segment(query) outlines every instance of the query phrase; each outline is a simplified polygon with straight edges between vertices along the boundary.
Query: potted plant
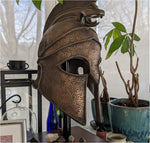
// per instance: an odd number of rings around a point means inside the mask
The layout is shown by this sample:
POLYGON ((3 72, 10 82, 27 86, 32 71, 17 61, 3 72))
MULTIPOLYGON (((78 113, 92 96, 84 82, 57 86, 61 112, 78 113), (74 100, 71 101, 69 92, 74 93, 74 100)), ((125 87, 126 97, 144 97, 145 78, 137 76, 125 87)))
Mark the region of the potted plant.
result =
POLYGON ((126 81, 121 72, 118 62, 116 62, 116 66, 119 74, 124 84, 126 92, 128 96, 128 99, 116 99, 109 102, 109 106, 110 114, 111 121, 112 131, 115 132, 121 133, 127 136, 127 140, 133 141, 136 142, 148 142, 149 132, 150 126, 149 121, 150 123, 150 108, 149 101, 143 100, 139 100, 138 98, 139 84, 139 75, 137 72, 139 60, 137 57, 137 61, 135 67, 133 64, 133 58, 135 54, 135 48, 133 41, 140 41, 140 37, 135 34, 135 30, 137 14, 137 8, 138 2, 139 1, 135 0, 135 13, 132 30, 132 33, 128 33, 124 25, 118 22, 114 22, 112 23, 114 27, 111 31, 108 32, 104 38, 105 44, 105 49, 107 49, 108 44, 111 43, 107 54, 106 59, 107 59, 116 51, 120 48, 121 48, 121 53, 129 53, 130 65, 131 81, 129 80, 126 81))

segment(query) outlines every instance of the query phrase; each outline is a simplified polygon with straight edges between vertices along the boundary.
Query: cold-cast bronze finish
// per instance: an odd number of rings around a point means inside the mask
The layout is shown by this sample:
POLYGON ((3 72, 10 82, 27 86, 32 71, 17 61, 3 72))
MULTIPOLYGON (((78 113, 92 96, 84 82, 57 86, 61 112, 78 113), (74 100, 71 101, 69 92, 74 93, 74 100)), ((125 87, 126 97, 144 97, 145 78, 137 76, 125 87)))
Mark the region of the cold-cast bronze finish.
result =
POLYGON ((99 9, 98 8, 95 3, 95 0, 91 0, 87 1, 64 1, 63 5, 60 4, 56 5, 50 14, 45 24, 43 37, 40 44, 38 54, 38 76, 34 83, 34 87, 39 89, 42 94, 51 102, 57 107, 69 116, 84 126, 86 123, 86 91, 87 85, 97 101, 96 103, 97 123, 102 123, 103 121, 100 102, 99 97, 98 88, 100 75, 99 72, 99 66, 101 59, 100 53, 101 51, 101 45, 99 41, 96 33, 91 27, 95 26, 99 23, 97 21, 93 21, 92 18, 96 18, 104 16, 104 11, 99 9), (79 72, 82 70, 83 74, 79 72))

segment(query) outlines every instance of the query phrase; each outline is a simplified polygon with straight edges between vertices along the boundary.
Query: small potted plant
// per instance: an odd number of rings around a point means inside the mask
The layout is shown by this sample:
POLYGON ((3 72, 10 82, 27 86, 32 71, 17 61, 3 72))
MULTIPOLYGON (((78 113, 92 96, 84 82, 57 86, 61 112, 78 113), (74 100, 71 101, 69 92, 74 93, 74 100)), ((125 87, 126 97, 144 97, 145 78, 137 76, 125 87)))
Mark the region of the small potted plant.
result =
POLYGON ((137 14, 137 8, 138 2, 139 1, 135 0, 135 13, 133 25, 131 33, 128 33, 124 25, 118 22, 114 22, 112 23, 114 27, 111 31, 108 32, 104 38, 105 44, 105 49, 107 49, 107 46, 110 45, 106 58, 107 59, 116 51, 120 48, 123 54, 127 53, 129 54, 130 62, 129 66, 130 64, 131 81, 129 80, 126 81, 120 69, 118 62, 116 62, 116 66, 119 74, 124 84, 126 92, 128 96, 128 99, 116 99, 109 102, 112 131, 115 132, 121 133, 127 136, 127 140, 133 141, 136 142, 148 142, 150 125, 149 123, 150 121, 150 108, 149 101, 143 100, 139 100, 138 98, 139 84, 139 75, 137 72, 139 62, 139 58, 137 56, 137 61, 135 67, 133 63, 133 58, 135 54, 135 46, 133 42, 134 40, 136 41, 140 41, 140 37, 135 34, 135 30, 137 14))
MULTIPOLYGON (((113 99, 115 98, 110 98, 109 95, 107 87, 107 83, 105 77, 104 78, 104 73, 101 68, 101 66, 99 70, 100 72, 100 76, 103 88, 102 92, 100 96, 101 106, 102 104, 102 110, 104 122, 104 125, 107 131, 108 131, 112 130, 110 128, 110 122, 108 112, 108 102, 113 99)), ((94 120, 96 120, 96 115, 95 104, 95 100, 93 99, 92 98, 91 103, 92 112, 94 120)), ((95 125, 96 125, 92 120, 91 125, 94 126, 96 129, 95 125)))

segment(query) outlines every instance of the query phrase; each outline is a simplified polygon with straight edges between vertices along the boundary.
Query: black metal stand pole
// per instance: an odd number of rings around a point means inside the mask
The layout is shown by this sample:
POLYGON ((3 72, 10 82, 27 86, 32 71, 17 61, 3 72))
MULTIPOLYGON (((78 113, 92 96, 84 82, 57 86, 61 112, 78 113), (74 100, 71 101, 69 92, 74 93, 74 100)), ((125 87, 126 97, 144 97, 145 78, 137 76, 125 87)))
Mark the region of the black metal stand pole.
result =
POLYGON ((70 117, 68 117, 64 112, 63 115, 63 136, 66 140, 67 142, 68 140, 68 138, 71 134, 71 121, 70 117))
MULTIPOLYGON (((63 115, 63 136, 66 140, 67 142, 68 140, 68 138, 71 134, 71 121, 70 117, 68 117, 64 112, 63 115)), ((69 62, 66 62, 66 71, 69 72, 69 62)))
POLYGON ((62 128, 62 111, 60 109, 60 115, 58 116, 59 122, 59 127, 62 128))

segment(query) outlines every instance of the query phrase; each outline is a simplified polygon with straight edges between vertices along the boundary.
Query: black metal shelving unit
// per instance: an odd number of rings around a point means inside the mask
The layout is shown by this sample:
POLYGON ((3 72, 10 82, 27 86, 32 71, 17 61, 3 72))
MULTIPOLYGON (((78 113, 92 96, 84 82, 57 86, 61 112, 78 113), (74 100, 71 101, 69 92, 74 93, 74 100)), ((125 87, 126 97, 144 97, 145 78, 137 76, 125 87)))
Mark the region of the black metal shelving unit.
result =
MULTIPOLYGON (((6 88, 9 87, 23 87, 27 86, 29 90, 28 91, 30 96, 32 96, 32 80, 33 82, 32 76, 33 74, 37 74, 37 70, 27 69, 29 70, 0 70, 0 74, 1 80, 0 78, 1 86, 1 106, 4 101, 5 103, 6 97, 6 88), (6 75, 21 75, 19 74, 27 75, 27 78, 19 79, 14 78, 16 79, 14 79, 10 78, 12 79, 7 78, 6 80, 6 75)), ((38 113, 38 132, 42 132, 42 97, 39 91, 36 93, 38 94, 37 97, 37 101, 38 101, 37 105, 38 113)), ((6 111, 6 105, 4 105, 2 109, 2 116, 6 111)), ((32 111, 32 105, 29 105, 29 107, 32 111)), ((30 117, 31 119, 31 116, 30 117)))

